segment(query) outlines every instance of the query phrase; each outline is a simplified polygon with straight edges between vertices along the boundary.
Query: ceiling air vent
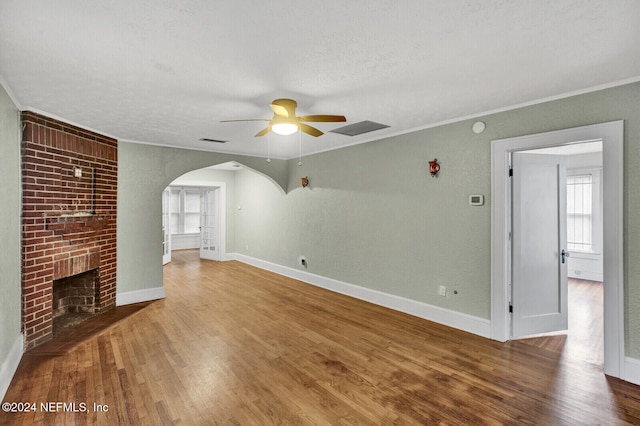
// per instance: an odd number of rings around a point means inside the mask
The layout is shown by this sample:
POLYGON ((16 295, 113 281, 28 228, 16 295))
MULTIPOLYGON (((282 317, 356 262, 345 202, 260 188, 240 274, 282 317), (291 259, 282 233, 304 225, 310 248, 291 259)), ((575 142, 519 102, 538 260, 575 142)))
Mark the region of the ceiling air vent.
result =
POLYGON ((356 123, 331 130, 330 132, 341 134, 349 136, 354 136, 386 128, 391 126, 370 121, 361 121, 363 122, 356 123))
POLYGON ((200 138, 199 141, 211 142, 216 143, 226 143, 229 141, 224 140, 220 140, 207 138, 200 138))

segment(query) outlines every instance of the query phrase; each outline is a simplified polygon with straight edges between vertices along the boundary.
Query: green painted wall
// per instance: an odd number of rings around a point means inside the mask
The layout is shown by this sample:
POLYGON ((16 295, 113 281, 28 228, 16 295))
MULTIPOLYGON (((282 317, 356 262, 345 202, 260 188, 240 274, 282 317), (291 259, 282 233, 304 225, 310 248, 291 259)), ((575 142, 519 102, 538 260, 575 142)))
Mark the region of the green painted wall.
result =
POLYGON ((0 201, 0 241, 2 241, 2 254, 0 258, 0 372, 10 350, 18 338, 21 331, 21 195, 20 144, 20 113, 0 84, 0 201))
MULTIPOLYGON (((234 204, 243 208, 233 210, 231 241, 236 252, 295 268, 298 254, 307 256, 310 272, 488 319, 490 310, 490 140, 625 119, 625 243, 625 331, 628 357, 640 358, 640 214, 640 97, 640 82, 483 117, 488 129, 481 136, 471 133, 471 120, 438 127, 304 158, 300 168, 295 160, 266 163, 265 159, 125 143, 119 143, 118 202, 118 261, 117 284, 119 293, 158 287, 162 282, 161 247, 161 191, 173 180, 186 172, 233 159, 271 178, 244 171, 235 174, 234 204), (443 167, 438 179, 427 174, 427 161, 437 157, 443 167), (473 193, 486 194, 485 207, 468 207, 467 196, 473 193), (435 294, 440 284, 459 291, 457 296, 442 298, 435 294), (310 176, 310 188, 300 189, 300 176, 310 176), (273 182, 287 189, 285 195, 273 182)), ((0 258, 0 360, 4 360, 20 329, 20 147, 18 111, 4 90, 0 90, 0 196, 3 200, 0 233, 3 243, 3 254, 0 258)))
POLYGON ((625 123, 625 277, 627 355, 640 359, 640 214, 640 92, 640 83, 628 85, 482 117, 488 129, 479 136, 471 131, 472 120, 452 124, 307 157, 300 168, 295 160, 289 161, 288 195, 280 194, 261 178, 248 172, 238 173, 236 201, 244 208, 236 213, 236 243, 239 253, 295 268, 299 254, 308 259, 308 272, 424 302, 483 318, 490 318, 490 188, 491 182, 490 149, 492 140, 623 119, 625 123), (436 179, 428 176, 427 163, 437 157, 443 168, 436 179), (474 193, 484 194, 487 202, 481 207, 468 206, 468 196, 474 193), (439 284, 459 293, 445 298, 436 295, 439 284), (302 189, 299 182, 302 176, 310 177, 310 187, 302 189))
POLYGON ((247 172, 238 174, 236 201, 244 207, 238 214, 236 243, 241 253, 297 269, 298 255, 306 255, 308 272, 485 318, 490 316, 490 203, 477 207, 468 206, 468 195, 474 193, 485 194, 489 202, 490 182, 490 158, 489 141, 472 133, 468 122, 437 128, 306 157, 301 168, 295 160, 290 161, 289 193, 285 197, 272 190, 264 180, 247 172), (428 161, 438 157, 442 168, 438 178, 432 178, 427 171, 428 161), (455 297, 443 298, 436 294, 440 284, 458 292, 455 297), (302 176, 309 176, 310 186, 303 189, 299 183, 302 176))
POLYGON ((161 193, 173 180, 187 172, 217 164, 235 160, 269 178, 272 185, 286 186, 287 163, 282 160, 273 160, 269 163, 260 158, 153 146, 120 142, 118 146, 118 176, 117 261, 117 293, 156 288, 162 286, 162 268, 161 193))
POLYGON ((471 132, 472 120, 446 125, 304 158, 302 167, 297 166, 297 160, 267 163, 262 159, 241 160, 237 156, 190 151, 124 143, 120 143, 118 231, 118 293, 159 286, 162 279, 160 217, 160 192, 170 182, 187 171, 234 159, 270 175, 287 189, 286 195, 265 179, 246 171, 238 172, 235 179, 235 202, 243 208, 235 210, 233 244, 237 252, 290 267, 297 267, 297 257, 302 254, 308 258, 308 272, 410 298, 483 318, 490 317, 490 140, 625 119, 625 278, 627 355, 640 359, 640 215, 640 83, 637 83, 486 116, 487 130, 479 136, 471 132), (438 178, 431 178, 427 172, 427 162, 435 157, 441 162, 442 170, 438 178), (467 202, 468 194, 486 194, 486 204, 481 207, 470 207, 467 202), (445 285, 459 294, 445 298, 437 296, 438 285, 445 285), (300 189, 300 177, 309 175, 310 188, 300 189))

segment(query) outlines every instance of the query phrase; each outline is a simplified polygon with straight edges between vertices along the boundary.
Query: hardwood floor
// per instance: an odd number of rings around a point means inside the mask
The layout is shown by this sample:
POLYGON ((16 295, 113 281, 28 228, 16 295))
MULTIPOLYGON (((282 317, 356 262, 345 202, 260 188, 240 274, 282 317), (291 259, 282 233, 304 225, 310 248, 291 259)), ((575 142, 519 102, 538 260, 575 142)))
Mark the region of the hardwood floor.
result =
POLYGON ((330 292, 236 262, 199 261, 197 251, 175 252, 173 262, 165 267, 166 299, 141 305, 121 307, 83 323, 90 331, 86 337, 64 333, 52 341, 25 354, 4 401, 37 403, 35 413, 0 413, 1 424, 97 424, 101 425, 220 424, 262 425, 267 424, 546 424, 640 424, 640 387, 604 376, 601 364, 566 352, 567 340, 546 345, 532 340, 499 343, 330 292), (44 412, 39 405, 47 402, 86 403, 88 412, 44 412), (94 403, 103 406, 103 411, 94 412, 94 403))
POLYGON ((568 361, 588 362, 603 369, 604 361, 603 307, 603 286, 602 282, 574 279, 569 279, 568 290, 569 310, 568 314, 569 324, 568 331, 554 335, 525 339, 520 342, 559 352, 568 361))

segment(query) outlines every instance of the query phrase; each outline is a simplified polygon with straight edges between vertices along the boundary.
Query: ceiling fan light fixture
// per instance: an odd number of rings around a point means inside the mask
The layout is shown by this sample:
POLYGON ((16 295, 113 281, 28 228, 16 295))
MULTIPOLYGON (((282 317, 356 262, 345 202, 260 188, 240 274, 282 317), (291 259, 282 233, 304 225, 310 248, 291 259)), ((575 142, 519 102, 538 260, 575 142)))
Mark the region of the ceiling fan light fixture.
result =
POLYGON ((284 136, 291 135, 299 131, 313 137, 319 137, 324 133, 316 128, 305 123, 308 122, 346 122, 346 117, 339 115, 318 115, 296 116, 297 101, 285 98, 281 98, 273 101, 269 106, 273 112, 273 116, 270 120, 262 118, 258 119, 230 120, 223 120, 223 122, 248 121, 268 121, 269 125, 258 132, 255 136, 260 137, 264 136, 271 132, 284 136))
POLYGON ((285 135, 290 135, 298 131, 299 127, 297 124, 289 123, 284 122, 286 123, 278 123, 272 124, 271 128, 273 132, 277 134, 287 136, 285 135))

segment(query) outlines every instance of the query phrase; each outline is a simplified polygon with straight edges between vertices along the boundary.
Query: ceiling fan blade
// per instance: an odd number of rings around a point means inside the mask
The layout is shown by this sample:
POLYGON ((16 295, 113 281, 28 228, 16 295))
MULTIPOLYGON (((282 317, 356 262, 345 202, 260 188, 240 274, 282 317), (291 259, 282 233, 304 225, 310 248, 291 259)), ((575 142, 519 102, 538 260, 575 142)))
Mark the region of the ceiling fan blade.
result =
POLYGON ((289 111, 283 105, 273 104, 273 103, 269 105, 276 115, 277 115, 285 117, 289 117, 289 111))
POLYGON ((270 121, 270 119, 240 119, 238 120, 222 120, 219 122, 241 122, 258 121, 270 121))
POLYGON ((256 134, 255 137, 260 137, 265 135, 270 132, 271 128, 271 126, 269 126, 267 127, 256 134))
POLYGON ((324 133, 318 129, 300 122, 299 125, 300 131, 315 137, 321 136, 324 133))
POLYGON ((309 116, 301 116, 297 117, 300 121, 309 122, 345 122, 346 120, 345 116, 335 115, 311 115, 309 116))

